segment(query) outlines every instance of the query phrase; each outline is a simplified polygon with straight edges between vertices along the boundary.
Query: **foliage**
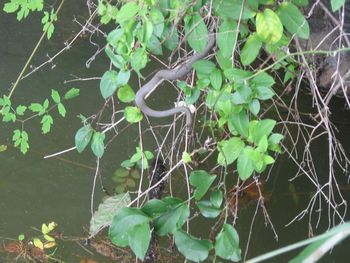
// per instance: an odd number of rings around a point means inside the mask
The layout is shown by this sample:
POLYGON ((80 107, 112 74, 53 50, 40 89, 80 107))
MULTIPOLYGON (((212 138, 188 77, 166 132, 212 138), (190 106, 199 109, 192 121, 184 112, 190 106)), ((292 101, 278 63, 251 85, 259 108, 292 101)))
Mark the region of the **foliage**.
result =
POLYGON ((51 93, 52 106, 50 106, 50 99, 45 99, 43 103, 32 103, 28 105, 19 105, 14 107, 9 97, 5 95, 0 99, 0 107, 1 105, 0 115, 2 115, 2 121, 6 123, 11 122, 20 124, 21 129, 16 129, 13 131, 13 135, 12 139, 15 147, 19 147, 21 152, 24 154, 28 151, 29 147, 29 134, 25 130, 25 123, 30 120, 34 118, 41 118, 41 121, 40 121, 42 133, 45 134, 49 133, 54 122, 53 116, 51 112, 56 108, 58 113, 61 117, 66 117, 66 108, 63 103, 68 100, 75 98, 79 95, 79 89, 71 88, 62 97, 57 90, 52 90, 51 93))

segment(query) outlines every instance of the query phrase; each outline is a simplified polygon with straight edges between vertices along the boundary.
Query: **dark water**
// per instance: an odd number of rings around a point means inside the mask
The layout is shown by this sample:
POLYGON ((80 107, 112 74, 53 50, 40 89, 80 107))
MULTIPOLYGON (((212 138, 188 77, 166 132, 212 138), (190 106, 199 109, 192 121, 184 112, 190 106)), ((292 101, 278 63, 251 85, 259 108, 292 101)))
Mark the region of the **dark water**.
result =
MULTIPOLYGON (((57 221, 59 231, 71 239, 77 237, 78 242, 60 242, 55 256, 67 262, 78 262, 83 258, 93 258, 102 262, 111 261, 96 254, 91 255, 78 245, 86 236, 91 215, 90 210, 90 200, 95 164, 95 159, 89 151, 79 154, 74 151, 49 160, 42 157, 74 146, 74 135, 81 125, 77 115, 81 113, 86 116, 93 114, 101 108, 104 102, 100 96, 98 80, 76 82, 64 84, 64 81, 79 77, 99 77, 110 67, 103 53, 92 63, 90 68, 86 68, 85 63, 96 52, 96 47, 90 44, 88 39, 78 39, 75 45, 51 64, 44 67, 21 82, 13 96, 14 103, 24 103, 41 101, 50 96, 51 89, 55 89, 63 93, 73 86, 81 89, 81 97, 65 104, 68 111, 65 120, 55 113, 53 131, 48 135, 41 135, 39 120, 33 120, 24 125, 30 136, 30 151, 24 156, 11 146, 12 129, 21 127, 17 124, 0 124, 0 144, 8 145, 8 150, 0 154, 0 242, 7 242, 9 238, 15 239, 22 233, 32 235, 32 227, 39 228, 43 222, 57 221)), ((296 174, 297 169, 287 155, 281 155, 271 172, 269 181, 265 184, 266 194, 266 208, 278 236, 277 242, 269 224, 265 226, 265 220, 260 208, 255 218, 256 200, 240 209, 237 227, 241 240, 241 247, 244 254, 250 230, 252 230, 247 259, 294 242, 307 238, 308 230, 308 216, 287 227, 284 226, 305 208, 314 189, 306 179, 300 178, 291 183, 287 181, 296 174)), ((13 15, 8 15, 0 12, 0 93, 6 95, 41 35, 40 18, 34 16, 19 24, 13 15)), ((39 65, 64 47, 64 42, 72 37, 80 29, 71 22, 75 13, 80 13, 80 21, 84 21, 81 16, 87 15, 78 8, 83 8, 85 1, 67 1, 62 11, 62 18, 57 25, 56 33, 52 40, 43 43, 32 64, 39 65)), ((121 162, 132 155, 139 137, 136 125, 119 135, 108 148, 101 164, 101 175, 107 189, 112 190, 115 185, 110 178, 121 162)), ((346 151, 350 150, 349 135, 349 114, 342 106, 343 101, 335 101, 336 121, 339 131, 339 137, 346 151)), ((314 145, 313 151, 317 157, 318 172, 320 177, 327 177, 327 141, 320 139, 314 145)), ((349 240, 344 245, 336 248, 331 256, 327 257, 323 262, 344 262, 349 240)), ((208 232, 208 221, 201 220, 192 225, 193 233, 201 237, 208 232)), ((287 262, 296 252, 279 257, 268 262, 287 262)), ((95 196, 95 206, 100 202, 104 194, 98 184, 95 196)), ((9 255, 0 248, 0 262, 11 262, 9 255)), ((146 137, 146 145, 152 150, 157 149, 153 139, 146 137)), ((315 234, 327 228, 327 220, 323 219, 315 234)), ((183 188, 183 180, 175 180, 175 188, 183 188)), ((309 108, 310 100, 305 98, 303 108, 309 108)), ((103 38, 96 37, 95 41, 103 46, 103 38)), ((349 200, 349 192, 344 190, 344 196, 349 200)), ((131 83, 136 87, 137 80, 131 83)))

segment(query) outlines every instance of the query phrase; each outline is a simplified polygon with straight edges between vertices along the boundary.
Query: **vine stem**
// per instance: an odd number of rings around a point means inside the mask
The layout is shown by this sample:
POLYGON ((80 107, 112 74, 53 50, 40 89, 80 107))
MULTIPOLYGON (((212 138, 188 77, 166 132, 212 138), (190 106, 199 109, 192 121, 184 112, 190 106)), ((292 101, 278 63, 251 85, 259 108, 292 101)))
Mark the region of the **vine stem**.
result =
MULTIPOLYGON (((48 28, 44 31, 36 45, 27 61, 22 69, 22 70, 17 78, 17 79, 10 92, 8 96, 10 99, 18 84, 26 70, 33 58, 38 49, 42 42, 46 34, 49 27, 46 27, 48 28)), ((55 13, 56 17, 57 16, 61 9, 65 1, 66 0, 62 0, 60 4, 55 13)), ((50 24, 54 23, 51 20, 50 24)))

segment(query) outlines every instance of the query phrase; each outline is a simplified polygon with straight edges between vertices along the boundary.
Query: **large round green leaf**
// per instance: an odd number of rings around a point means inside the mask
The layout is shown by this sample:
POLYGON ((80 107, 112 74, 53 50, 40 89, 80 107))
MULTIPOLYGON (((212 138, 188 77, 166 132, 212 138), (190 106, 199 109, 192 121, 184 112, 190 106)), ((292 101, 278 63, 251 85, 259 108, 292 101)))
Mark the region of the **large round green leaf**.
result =
POLYGON ((181 230, 179 230, 174 233, 175 241, 175 243, 177 247, 181 254, 185 256, 186 259, 191 260, 197 262, 204 261, 208 256, 209 252, 212 248, 213 247, 210 241, 208 240, 204 240, 198 239, 186 233, 181 230))
POLYGON ((276 43, 281 39, 283 31, 283 27, 280 19, 277 15, 273 10, 267 8, 263 12, 259 12, 256 17, 256 28, 258 35, 263 42, 271 44, 276 43))

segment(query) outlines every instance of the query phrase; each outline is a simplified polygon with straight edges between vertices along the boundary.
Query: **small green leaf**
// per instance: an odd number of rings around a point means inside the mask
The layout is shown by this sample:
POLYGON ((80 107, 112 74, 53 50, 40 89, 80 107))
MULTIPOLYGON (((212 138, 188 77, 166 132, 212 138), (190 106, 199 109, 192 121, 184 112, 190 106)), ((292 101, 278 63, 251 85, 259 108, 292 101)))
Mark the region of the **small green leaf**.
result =
POLYGON ((100 132, 94 132, 91 144, 91 148, 96 157, 100 158, 103 156, 104 152, 104 144, 105 134, 100 132))
POLYGON ((143 48, 138 48, 132 55, 130 61, 131 59, 131 65, 132 67, 138 75, 141 75, 140 70, 144 68, 146 66, 148 58, 146 50, 143 48))
POLYGON ((19 4, 17 2, 13 1, 12 1, 8 3, 5 3, 3 10, 4 11, 7 13, 13 13, 17 11, 19 7, 19 4))
POLYGON ((186 259, 191 260, 197 262, 203 261, 208 258, 209 252, 213 246, 209 240, 204 240, 198 239, 192 236, 181 230, 179 230, 174 233, 175 243, 177 248, 181 254, 185 256, 186 259))
POLYGON ((135 94, 133 90, 130 86, 131 85, 126 84, 126 85, 120 87, 117 92, 117 97, 118 95, 119 100, 125 103, 131 102, 134 101, 135 97, 135 94))
POLYGON ((80 95, 79 94, 80 90, 76 88, 71 88, 70 90, 65 93, 64 98, 64 99, 68 100, 76 97, 80 95))
POLYGON ((196 188, 194 194, 195 200, 199 200, 203 197, 210 187, 216 178, 218 176, 214 175, 209 175, 206 171, 202 170, 196 170, 191 172, 189 179, 191 186, 195 187, 196 188))
POLYGON ((182 155, 182 161, 186 164, 190 163, 192 161, 191 159, 191 155, 187 152, 183 152, 182 155))
POLYGON ((194 63, 193 63, 192 67, 196 70, 197 74, 204 75, 204 77, 208 78, 212 72, 215 68, 215 64, 213 62, 206 60, 199 60, 194 63))
POLYGON ((116 68, 121 69, 125 67, 126 62, 122 56, 120 55, 116 55, 108 45, 105 49, 105 51, 107 55, 110 59, 112 63, 116 68))
POLYGON ((260 104, 259 100, 255 99, 253 99, 249 105, 249 109, 252 114, 256 116, 257 116, 260 110, 260 104))
POLYGON ((228 224, 224 224, 222 229, 220 233, 217 235, 215 245, 215 254, 221 258, 235 262, 237 262, 241 260, 241 251, 239 247, 239 237, 237 232, 232 226, 228 224))
POLYGON ((232 113, 230 116, 229 122, 240 135, 244 137, 248 137, 249 119, 248 115, 246 111, 243 110, 238 113, 232 113))
POLYGON ((23 116, 25 111, 26 111, 27 107, 22 105, 19 105, 16 109, 16 114, 20 116, 23 116))
POLYGON ((42 133, 44 134, 48 134, 46 133, 50 132, 51 126, 53 124, 53 120, 51 116, 49 114, 45 114, 47 115, 44 115, 40 123, 42 124, 42 133))
POLYGON ((25 238, 24 234, 20 234, 18 237, 19 242, 20 241, 23 241, 25 238))
POLYGON ((199 209, 202 215, 207 218, 215 218, 221 213, 221 209, 218 208, 213 205, 210 201, 206 200, 202 200, 202 201, 197 202, 197 206, 199 209))
POLYGON ((211 73, 210 76, 210 80, 212 87, 216 90, 220 90, 222 85, 222 77, 221 70, 215 68, 211 73))
POLYGON ((170 22, 166 22, 165 27, 163 31, 162 38, 165 39, 164 44, 165 47, 172 51, 173 50, 177 47, 179 39, 179 37, 177 29, 170 22))
POLYGON ((283 27, 280 19, 272 9, 266 8, 263 12, 259 12, 256 17, 256 27, 257 33, 261 40, 266 43, 270 43, 271 44, 276 43, 281 39, 283 32, 283 27))
POLYGON ((219 153, 217 161, 220 165, 224 166, 232 164, 238 157, 243 149, 245 145, 243 141, 239 138, 235 137, 228 140, 224 140, 219 142, 218 146, 219 153))
POLYGON ((103 97, 105 99, 112 95, 116 90, 118 86, 118 74, 116 71, 112 70, 108 71, 107 71, 104 73, 100 82, 100 90, 103 97))
POLYGON ((77 150, 80 154, 86 147, 89 143, 93 134, 93 131, 90 124, 89 124, 80 128, 77 132, 75 136, 75 145, 77 149, 77 150))
POLYGON ((151 37, 148 41, 146 45, 146 46, 150 52, 156 55, 163 55, 162 45, 158 38, 154 35, 151 35, 151 37))
POLYGON ((136 123, 142 120, 143 118, 143 116, 139 108, 130 106, 127 106, 124 111, 124 115, 127 121, 131 123, 136 123))
POLYGON ((63 104, 61 103, 59 103, 58 106, 58 110, 59 114, 63 117, 65 117, 66 113, 66 110, 63 104))
POLYGON ((251 64, 256 58, 260 51, 262 44, 257 34, 255 33, 251 35, 250 36, 245 43, 242 50, 241 51, 241 60, 242 64, 246 66, 251 64))
POLYGON ((246 153, 246 149, 244 149, 240 154, 237 161, 237 167, 238 173, 240 178, 244 181, 251 177, 252 173, 253 175, 254 168, 254 164, 252 160, 248 157, 246 153))
POLYGON ((221 205, 223 200, 223 195, 222 191, 218 190, 217 190, 213 192, 212 192, 210 196, 210 200, 214 207, 219 208, 220 208, 221 205))
POLYGON ((61 98, 58 92, 57 91, 52 89, 51 94, 52 99, 53 99, 56 104, 60 103, 61 99, 61 98))

